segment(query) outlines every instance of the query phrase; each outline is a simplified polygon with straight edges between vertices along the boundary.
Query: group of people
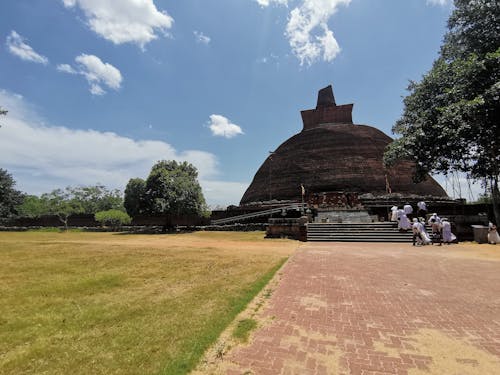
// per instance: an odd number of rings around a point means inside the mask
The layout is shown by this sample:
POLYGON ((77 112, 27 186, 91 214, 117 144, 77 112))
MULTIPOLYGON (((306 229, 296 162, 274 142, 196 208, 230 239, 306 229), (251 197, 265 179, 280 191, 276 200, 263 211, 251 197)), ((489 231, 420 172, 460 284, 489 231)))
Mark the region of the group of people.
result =
MULTIPOLYGON (((405 203, 402 209, 395 206, 391 207, 391 218, 390 220, 394 222, 398 222, 398 227, 401 231, 405 231, 410 230, 412 226, 411 221, 413 217, 413 207, 409 203, 405 203)), ((417 203, 418 208, 417 217, 425 218, 427 214, 427 208, 425 202, 422 201, 417 203)))
POLYGON ((408 202, 401 209, 394 205, 391 209, 391 221, 398 222, 398 227, 400 231, 407 231, 411 229, 413 233, 413 245, 427 245, 433 243, 444 243, 449 244, 456 241, 457 237, 451 232, 451 224, 447 218, 441 218, 435 213, 432 214, 427 221, 427 223, 431 228, 431 234, 428 233, 425 226, 426 224, 427 208, 425 202, 422 201, 417 203, 418 211, 416 217, 413 217, 413 208, 408 202))

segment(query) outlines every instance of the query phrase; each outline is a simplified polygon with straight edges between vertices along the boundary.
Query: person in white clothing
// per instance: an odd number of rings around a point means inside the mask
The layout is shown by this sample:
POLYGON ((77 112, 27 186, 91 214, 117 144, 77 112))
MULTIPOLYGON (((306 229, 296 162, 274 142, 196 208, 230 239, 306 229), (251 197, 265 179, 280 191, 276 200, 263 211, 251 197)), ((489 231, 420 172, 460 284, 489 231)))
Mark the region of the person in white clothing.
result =
POLYGON ((436 233, 440 232, 441 226, 441 220, 437 213, 433 213, 430 218, 429 217, 428 223, 432 228, 432 233, 436 233))
POLYGON ((456 241, 457 237, 451 232, 451 225, 448 219, 447 218, 443 218, 441 222, 442 228, 442 239, 444 243, 449 244, 456 241))
POLYGON ((420 201, 417 203, 418 211, 417 213, 418 217, 423 217, 425 218, 427 214, 427 207, 425 202, 424 201, 420 201))
POLYGON ((415 218, 414 217, 412 226, 413 238, 413 246, 418 245, 426 245, 430 243, 431 241, 426 232, 425 229, 424 225, 420 222, 419 222, 417 218, 415 218))
POLYGON ((428 223, 431 227, 431 238, 433 243, 439 243, 441 246, 442 240, 442 231, 441 220, 437 213, 433 213, 430 218, 429 217, 428 223))
POLYGON ((411 205, 407 202, 403 207, 404 213, 405 213, 407 217, 411 219, 411 216, 413 212, 413 209, 411 205))
POLYGON ((500 237, 497 231, 497 227, 491 222, 489 222, 488 233, 488 243, 493 244, 500 244, 500 237))
POLYGON ((406 231, 410 229, 411 228, 411 224, 409 220, 404 211, 405 210, 400 209, 399 211, 398 209, 398 227, 400 231, 406 231))
POLYGON ((390 221, 395 222, 397 222, 398 214, 398 207, 396 206, 392 206, 391 208, 391 212, 390 221))
POLYGON ((425 225, 425 219, 422 219, 419 224, 420 224, 420 226, 421 236, 424 242, 424 244, 430 244, 432 241, 429 235, 426 230, 425 225))
POLYGON ((420 233, 420 223, 419 223, 417 218, 415 218, 414 217, 412 226, 413 240, 413 246, 418 245, 419 245, 422 243, 422 239, 420 233))

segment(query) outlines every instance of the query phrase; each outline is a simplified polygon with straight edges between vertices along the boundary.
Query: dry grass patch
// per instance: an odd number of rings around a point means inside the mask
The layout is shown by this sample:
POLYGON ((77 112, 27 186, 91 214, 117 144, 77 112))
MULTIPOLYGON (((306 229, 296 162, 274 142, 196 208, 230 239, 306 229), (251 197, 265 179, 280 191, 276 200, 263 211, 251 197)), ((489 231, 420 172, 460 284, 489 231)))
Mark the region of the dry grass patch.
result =
POLYGON ((262 232, 241 233, 207 232, 173 235, 122 235, 107 233, 0 233, 0 374, 37 373, 65 374, 70 372, 80 374, 185 373, 193 367, 203 352, 264 285, 298 244, 287 240, 264 240, 262 232))

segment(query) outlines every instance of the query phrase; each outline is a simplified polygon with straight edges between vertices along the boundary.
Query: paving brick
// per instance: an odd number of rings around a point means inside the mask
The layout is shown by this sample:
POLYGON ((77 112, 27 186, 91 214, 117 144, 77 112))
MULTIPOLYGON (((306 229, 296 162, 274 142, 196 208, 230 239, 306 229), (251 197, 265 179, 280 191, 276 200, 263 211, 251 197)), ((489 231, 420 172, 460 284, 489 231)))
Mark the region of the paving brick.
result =
MULTIPOLYGON (((446 247, 413 248, 407 244, 309 243, 300 248, 285 265, 280 282, 261 314, 268 323, 254 333, 252 342, 247 346, 235 348, 227 356, 234 368, 240 368, 240 373, 250 370, 255 374, 406 374, 417 369, 426 371, 439 359, 428 353, 419 351, 418 335, 422 332, 438 332, 454 340, 462 340, 498 360, 499 365, 496 374, 500 372, 500 262, 448 255, 446 247)), ((471 374, 480 367, 479 359, 455 357, 456 363, 467 369, 464 373, 471 374)))

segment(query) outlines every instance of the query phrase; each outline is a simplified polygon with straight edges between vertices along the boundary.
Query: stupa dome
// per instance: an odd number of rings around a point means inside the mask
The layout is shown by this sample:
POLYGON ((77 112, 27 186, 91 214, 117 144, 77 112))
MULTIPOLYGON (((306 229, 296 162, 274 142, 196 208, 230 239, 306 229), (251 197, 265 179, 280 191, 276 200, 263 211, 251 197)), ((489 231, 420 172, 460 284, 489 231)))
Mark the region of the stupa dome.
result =
POLYGON ((371 126, 352 124, 352 104, 344 105, 336 105, 331 85, 319 91, 316 109, 301 111, 304 126, 302 131, 288 139, 269 155, 255 175, 252 182, 241 199, 240 205, 273 200, 284 201, 294 200, 301 201, 301 184, 305 187, 307 194, 330 192, 370 193, 376 196, 391 193, 407 195, 446 197, 446 191, 429 175, 426 180, 417 184, 412 181, 414 162, 403 161, 391 168, 385 168, 383 164, 383 156, 386 146, 393 140, 381 131, 371 126))

